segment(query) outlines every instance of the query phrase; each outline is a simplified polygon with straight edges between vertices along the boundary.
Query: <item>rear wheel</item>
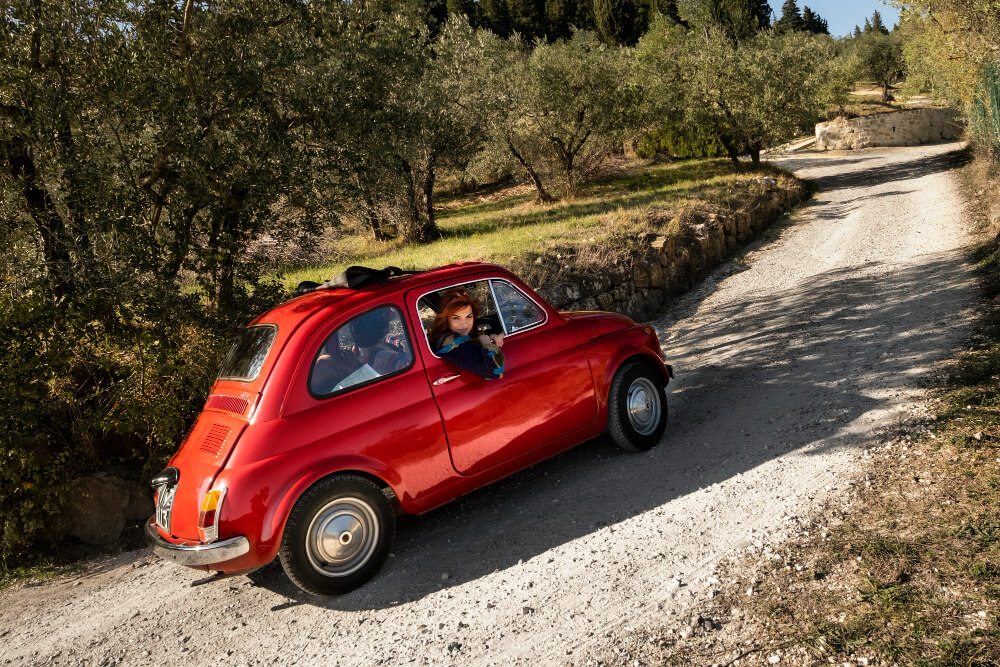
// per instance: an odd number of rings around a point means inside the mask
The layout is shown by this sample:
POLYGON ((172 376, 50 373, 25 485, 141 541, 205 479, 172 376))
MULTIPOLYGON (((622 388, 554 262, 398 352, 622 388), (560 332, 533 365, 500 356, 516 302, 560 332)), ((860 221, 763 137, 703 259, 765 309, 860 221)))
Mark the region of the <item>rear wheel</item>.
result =
POLYGON ((289 578, 302 589, 318 595, 343 594, 361 585, 375 574, 387 558, 394 537, 395 525, 391 504, 378 486, 363 477, 345 475, 329 478, 318 483, 303 494, 289 515, 279 552, 280 561, 289 578))
POLYGON ((608 432, 619 447, 627 451, 635 452, 648 450, 659 442, 666 428, 668 412, 665 394, 665 384, 659 374, 648 365, 638 362, 628 362, 620 367, 613 380, 609 394, 608 415, 608 432))

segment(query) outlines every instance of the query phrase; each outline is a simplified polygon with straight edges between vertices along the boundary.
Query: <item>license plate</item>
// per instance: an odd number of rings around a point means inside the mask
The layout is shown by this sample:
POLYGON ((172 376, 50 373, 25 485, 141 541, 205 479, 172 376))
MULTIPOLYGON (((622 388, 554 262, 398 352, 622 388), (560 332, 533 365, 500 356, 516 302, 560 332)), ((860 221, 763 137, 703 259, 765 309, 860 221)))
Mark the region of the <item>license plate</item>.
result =
POLYGON ((160 486, 157 494, 156 521, 157 525, 167 532, 170 533, 170 523, 172 507, 177 486, 160 486))

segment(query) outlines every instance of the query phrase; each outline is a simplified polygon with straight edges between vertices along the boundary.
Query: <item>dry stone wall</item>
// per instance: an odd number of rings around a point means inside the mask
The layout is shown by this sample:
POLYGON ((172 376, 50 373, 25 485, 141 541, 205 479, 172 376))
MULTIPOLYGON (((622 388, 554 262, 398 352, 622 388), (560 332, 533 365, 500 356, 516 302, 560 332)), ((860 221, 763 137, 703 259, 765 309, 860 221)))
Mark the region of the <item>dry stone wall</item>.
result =
POLYGON ((850 150, 881 146, 910 146, 954 139, 963 129, 956 112, 952 109, 938 108, 912 109, 878 114, 851 119, 839 117, 832 121, 816 124, 816 148, 823 150, 850 150))
MULTIPOLYGON (((535 274, 530 281, 549 303, 561 310, 606 310, 624 313, 637 320, 649 319, 662 310, 674 295, 687 291, 717 265, 724 261, 758 235, 783 213, 807 197, 805 185, 790 178, 785 186, 771 178, 757 179, 761 192, 748 209, 734 212, 707 212, 690 216, 679 225, 672 225, 672 233, 645 233, 631 240, 631 260, 601 271, 575 265, 570 257, 560 254, 558 259, 548 260, 553 266, 548 277, 535 274)), ((545 263, 541 256, 537 263, 545 263)))

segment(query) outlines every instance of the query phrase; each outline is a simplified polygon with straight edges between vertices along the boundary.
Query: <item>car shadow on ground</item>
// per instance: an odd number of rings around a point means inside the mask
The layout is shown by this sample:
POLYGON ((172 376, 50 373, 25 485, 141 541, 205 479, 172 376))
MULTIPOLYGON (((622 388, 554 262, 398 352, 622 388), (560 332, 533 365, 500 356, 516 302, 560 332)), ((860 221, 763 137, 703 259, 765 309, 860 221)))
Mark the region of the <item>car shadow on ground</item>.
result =
POLYGON ((679 378, 670 388, 671 423, 659 447, 648 453, 628 454, 617 451, 606 438, 599 438, 427 514, 400 520, 393 556, 373 581, 342 597, 320 598, 302 593, 274 566, 257 573, 255 583, 289 598, 274 611, 301 603, 337 610, 366 610, 395 606, 511 568, 607 526, 622 522, 710 485, 729 480, 772 459, 792 453, 816 453, 839 447, 861 447, 870 433, 865 414, 889 406, 892 390, 919 385, 919 377, 952 348, 957 331, 949 325, 956 305, 967 299, 970 272, 958 252, 949 257, 927 256, 923 262, 905 269, 872 264, 819 274, 804 285, 755 300, 724 305, 713 310, 711 320, 682 321, 673 327, 672 350, 679 378))

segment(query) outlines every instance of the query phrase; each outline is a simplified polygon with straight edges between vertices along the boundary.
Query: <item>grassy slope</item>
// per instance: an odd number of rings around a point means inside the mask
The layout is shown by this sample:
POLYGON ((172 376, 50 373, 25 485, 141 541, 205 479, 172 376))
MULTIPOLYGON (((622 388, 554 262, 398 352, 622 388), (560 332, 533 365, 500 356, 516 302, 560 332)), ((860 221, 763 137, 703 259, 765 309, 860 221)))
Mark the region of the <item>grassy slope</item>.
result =
POLYGON ((521 186, 483 197, 472 197, 441 202, 437 218, 442 238, 424 245, 407 247, 397 242, 378 243, 367 237, 351 236, 333 241, 330 255, 341 260, 288 271, 281 278, 290 289, 303 280, 325 280, 336 275, 349 265, 358 264, 380 267, 390 265, 408 269, 421 269, 462 261, 488 261, 515 267, 557 245, 590 244, 623 232, 642 231, 655 227, 657 221, 664 222, 683 208, 736 209, 744 201, 747 190, 745 183, 767 174, 733 166, 727 159, 696 159, 663 164, 637 160, 628 164, 620 175, 580 186, 576 198, 543 205, 534 204, 534 190, 521 186))

